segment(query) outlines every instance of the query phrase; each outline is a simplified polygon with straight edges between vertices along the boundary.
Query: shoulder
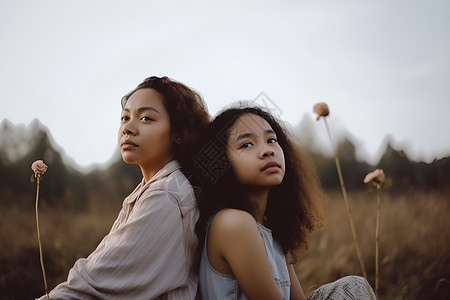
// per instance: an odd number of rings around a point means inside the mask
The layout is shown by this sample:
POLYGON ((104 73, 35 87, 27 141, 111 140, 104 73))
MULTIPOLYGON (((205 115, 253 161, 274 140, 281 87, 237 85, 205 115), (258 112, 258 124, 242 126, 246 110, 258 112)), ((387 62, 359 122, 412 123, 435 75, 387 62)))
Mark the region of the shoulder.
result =
POLYGON ((249 224, 256 224, 256 222, 252 215, 246 211, 238 209, 230 208, 226 208, 222 209, 218 212, 216 214, 213 218, 213 222, 219 223, 230 226, 233 226, 249 224))
POLYGON ((162 188, 167 191, 169 192, 173 192, 177 193, 179 192, 183 193, 190 192, 192 191, 192 187, 189 181, 185 175, 181 170, 182 169, 177 169, 172 172, 164 179, 162 188))
POLYGON ((217 271, 227 274, 234 274, 241 285, 241 280, 247 281, 248 278, 254 278, 254 272, 261 272, 260 266, 266 262, 268 268, 263 273, 267 275, 273 280, 267 260, 267 254, 265 248, 264 240, 258 227, 255 219, 247 212, 235 209, 224 209, 217 213, 212 220, 208 233, 207 249, 207 253, 210 263, 217 271))
POLYGON ((193 189, 189 181, 180 169, 175 169, 168 174, 152 182, 145 187, 144 193, 148 194, 161 193, 161 192, 171 195, 177 199, 182 198, 186 195, 193 196, 193 189))
POLYGON ((244 236, 253 235, 257 232, 259 236, 259 230, 256 224, 256 220, 254 219, 252 215, 245 211, 237 209, 226 208, 218 212, 213 218, 211 222, 209 230, 215 235, 218 235, 224 238, 229 237, 244 236))
POLYGON ((189 181, 180 169, 175 169, 164 177, 152 183, 144 193, 143 197, 154 202, 159 201, 165 203, 170 203, 179 208, 180 211, 183 217, 193 211, 196 211, 197 207, 194 191, 189 181))

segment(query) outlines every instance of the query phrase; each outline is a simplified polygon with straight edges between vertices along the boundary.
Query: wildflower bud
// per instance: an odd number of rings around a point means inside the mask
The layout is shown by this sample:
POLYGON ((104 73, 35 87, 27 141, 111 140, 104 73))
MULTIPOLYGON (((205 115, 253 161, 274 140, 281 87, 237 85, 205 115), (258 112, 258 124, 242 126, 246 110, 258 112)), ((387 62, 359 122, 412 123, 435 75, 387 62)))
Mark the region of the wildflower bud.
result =
POLYGON ((318 121, 320 118, 321 117, 325 117, 329 115, 329 110, 328 105, 324 102, 318 102, 320 103, 316 103, 313 107, 313 112, 318 114, 317 119, 318 121))
POLYGON ((44 174, 48 167, 42 160, 37 160, 32 164, 31 168, 34 172, 36 174, 44 174))
POLYGON ((385 175, 383 170, 381 169, 376 169, 376 170, 366 175, 365 180, 364 178, 364 183, 374 182, 376 184, 380 184, 384 182, 385 180, 385 175))

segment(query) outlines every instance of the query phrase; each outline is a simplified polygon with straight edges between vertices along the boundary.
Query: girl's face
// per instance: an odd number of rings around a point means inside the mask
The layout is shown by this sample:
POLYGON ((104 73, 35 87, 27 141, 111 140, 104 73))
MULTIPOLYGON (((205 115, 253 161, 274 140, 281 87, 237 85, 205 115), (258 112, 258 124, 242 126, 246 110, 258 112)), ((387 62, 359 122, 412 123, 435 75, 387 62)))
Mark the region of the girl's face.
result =
POLYGON ((268 188, 278 185, 282 182, 285 172, 285 163, 283 151, 277 141, 277 136, 267 121, 259 116, 251 113, 240 116, 231 128, 226 151, 228 159, 239 182, 250 187, 264 187, 268 188))
POLYGON ((134 163, 139 165, 144 174, 153 174, 160 170, 163 166, 174 158, 174 135, 171 131, 170 121, 170 117, 164 106, 164 100, 162 95, 154 89, 145 88, 138 90, 131 95, 122 111, 121 120, 121 124, 118 133, 118 139, 121 153, 124 161, 128 163, 134 163))

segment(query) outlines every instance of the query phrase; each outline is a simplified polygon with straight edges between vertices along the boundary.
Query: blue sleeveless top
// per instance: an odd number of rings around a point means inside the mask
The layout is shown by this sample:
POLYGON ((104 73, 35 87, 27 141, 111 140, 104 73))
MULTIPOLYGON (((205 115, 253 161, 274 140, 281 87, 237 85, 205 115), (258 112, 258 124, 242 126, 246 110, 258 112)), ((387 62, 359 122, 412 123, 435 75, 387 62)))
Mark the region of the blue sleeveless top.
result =
MULTIPOLYGON (((199 287, 202 300, 247 300, 234 275, 220 273, 211 266, 207 253, 207 233, 203 247, 202 254, 200 261, 199 278, 199 287)), ((282 295, 283 299, 288 300, 290 296, 290 280, 285 258, 281 246, 273 239, 271 230, 257 223, 258 228, 263 238, 270 267, 276 284, 282 295)))

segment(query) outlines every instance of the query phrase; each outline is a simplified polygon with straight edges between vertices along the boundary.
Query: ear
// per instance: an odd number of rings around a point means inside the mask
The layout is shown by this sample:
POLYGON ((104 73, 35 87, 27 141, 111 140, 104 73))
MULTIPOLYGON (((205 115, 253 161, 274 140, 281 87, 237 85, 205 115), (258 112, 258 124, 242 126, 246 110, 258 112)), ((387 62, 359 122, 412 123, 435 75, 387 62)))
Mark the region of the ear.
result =
POLYGON ((181 144, 182 142, 182 138, 178 133, 174 132, 172 132, 171 135, 173 141, 177 144, 181 144))

